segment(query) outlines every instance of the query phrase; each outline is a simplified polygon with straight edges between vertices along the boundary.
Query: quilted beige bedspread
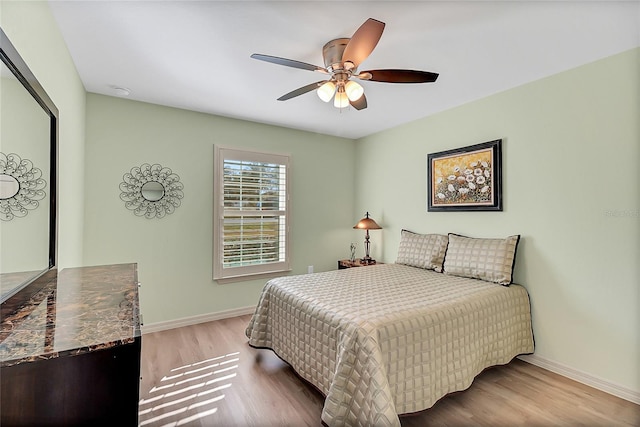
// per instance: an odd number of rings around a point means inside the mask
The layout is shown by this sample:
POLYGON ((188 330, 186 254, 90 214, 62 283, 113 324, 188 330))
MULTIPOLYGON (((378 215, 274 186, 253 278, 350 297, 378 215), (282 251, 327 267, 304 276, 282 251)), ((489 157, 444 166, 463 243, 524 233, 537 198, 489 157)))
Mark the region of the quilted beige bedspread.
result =
POLYGON ((519 285, 504 286, 482 281, 457 277, 397 264, 379 265, 273 279, 267 282, 246 332, 250 346, 271 348, 301 376, 316 386, 326 397, 321 419, 329 426, 400 426, 398 415, 428 409, 445 394, 468 388, 476 375, 489 366, 507 363, 517 355, 534 352, 528 293, 519 285))

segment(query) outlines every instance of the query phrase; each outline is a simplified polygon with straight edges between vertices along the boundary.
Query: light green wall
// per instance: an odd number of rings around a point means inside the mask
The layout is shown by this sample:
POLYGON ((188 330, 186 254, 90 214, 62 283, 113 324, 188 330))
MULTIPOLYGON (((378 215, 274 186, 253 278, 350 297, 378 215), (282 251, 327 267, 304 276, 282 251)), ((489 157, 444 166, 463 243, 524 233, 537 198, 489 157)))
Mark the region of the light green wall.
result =
POLYGON ((374 237, 374 254, 387 262, 395 261, 401 228, 424 233, 454 232, 475 237, 499 237, 515 234, 522 234, 515 272, 515 281, 524 285, 531 295, 537 355, 640 392, 640 308, 639 233, 640 211, 638 162, 640 158, 639 105, 640 50, 636 49, 501 93, 358 141, 356 159, 357 181, 356 206, 361 211, 368 210, 384 229, 374 237), (493 140, 503 138, 504 212, 426 212, 426 155, 431 153, 493 140))
POLYGON ((58 264, 61 268, 82 265, 83 240, 84 182, 84 153, 85 91, 77 73, 64 41, 46 1, 0 1, 0 25, 40 83, 59 110, 60 125, 59 132, 59 151, 58 228, 59 235, 58 246, 58 264))
POLYGON ((137 261, 142 284, 141 305, 146 324, 177 319, 255 305, 265 279, 220 285, 212 280, 213 145, 217 144, 292 155, 291 229, 293 270, 297 274, 306 274, 308 265, 314 265, 316 271, 334 269, 338 257, 347 257, 351 226, 354 221, 352 193, 355 145, 353 141, 116 98, 93 94, 87 95, 86 193, 84 243, 84 264, 89 265, 137 261), (119 198, 123 174, 144 163, 157 163, 172 169, 184 185, 182 205, 173 213, 161 219, 147 219, 135 216, 119 198))

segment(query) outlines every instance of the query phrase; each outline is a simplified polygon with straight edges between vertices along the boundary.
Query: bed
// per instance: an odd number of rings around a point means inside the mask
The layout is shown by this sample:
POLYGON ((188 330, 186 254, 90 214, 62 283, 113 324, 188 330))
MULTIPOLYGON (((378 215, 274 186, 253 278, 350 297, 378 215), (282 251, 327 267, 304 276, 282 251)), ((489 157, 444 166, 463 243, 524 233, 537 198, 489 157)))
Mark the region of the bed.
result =
MULTIPOLYGON (((447 273, 447 262, 440 263, 441 272, 401 261, 405 260, 399 251, 398 261, 393 263, 272 279, 266 283, 255 311, 246 331, 250 346, 271 349, 300 375, 326 396, 321 418, 328 426, 400 426, 399 415, 428 409, 446 394, 468 388, 477 374, 487 367, 507 363, 517 355, 534 352, 528 292, 523 287, 509 282, 509 286, 491 281, 447 273)), ((451 249, 449 234, 445 250, 451 249)), ((449 271, 456 271, 452 260, 449 271)))

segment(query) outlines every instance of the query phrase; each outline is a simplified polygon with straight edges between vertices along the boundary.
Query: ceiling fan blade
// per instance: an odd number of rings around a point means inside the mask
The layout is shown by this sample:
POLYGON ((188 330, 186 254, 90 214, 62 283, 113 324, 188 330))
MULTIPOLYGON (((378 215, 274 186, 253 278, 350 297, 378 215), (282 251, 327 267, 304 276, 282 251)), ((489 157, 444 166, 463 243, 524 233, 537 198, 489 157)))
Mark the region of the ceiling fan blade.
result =
POLYGON ((422 71, 398 69, 382 69, 380 70, 370 70, 361 72, 357 77, 364 80, 393 83, 426 83, 435 82, 439 75, 438 73, 422 71))
POLYGON ((385 24, 386 23, 370 18, 359 27, 351 38, 344 50, 342 58, 343 62, 351 62, 356 67, 368 57, 376 46, 384 30, 385 24))
POLYGON ((286 94, 277 99, 279 101, 284 101, 301 95, 311 91, 318 88, 323 84, 327 82, 327 80, 322 80, 324 81, 315 82, 297 89, 286 94))
POLYGON ((363 94, 358 100, 354 101, 349 101, 350 105, 354 107, 355 109, 360 110, 367 108, 367 103, 366 96, 363 94))
POLYGON ((260 54, 252 54, 251 58, 280 65, 301 69, 312 71, 316 71, 321 72, 327 74, 328 72, 325 68, 311 64, 306 63, 299 61, 278 57, 260 54))

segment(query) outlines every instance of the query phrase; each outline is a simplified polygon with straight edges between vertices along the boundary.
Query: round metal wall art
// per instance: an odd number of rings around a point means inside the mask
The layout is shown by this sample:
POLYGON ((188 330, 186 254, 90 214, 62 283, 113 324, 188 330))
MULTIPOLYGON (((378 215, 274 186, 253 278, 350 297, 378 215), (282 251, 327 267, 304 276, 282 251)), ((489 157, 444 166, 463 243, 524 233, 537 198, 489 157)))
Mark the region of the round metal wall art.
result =
POLYGON ((154 218, 162 218, 166 215, 174 212, 176 208, 180 206, 183 195, 183 185, 180 181, 180 177, 169 168, 157 164, 151 165, 146 163, 138 167, 133 167, 129 173, 125 173, 119 187, 121 191, 120 197, 125 203, 125 207, 130 210, 137 216, 143 216, 149 219, 154 218))
POLYGON ((29 210, 36 209, 39 205, 39 201, 43 199, 46 195, 44 189, 47 183, 42 177, 42 171, 38 168, 33 166, 33 163, 27 159, 22 159, 19 155, 12 153, 7 155, 0 152, 0 220, 9 221, 16 217, 25 217, 29 210))

